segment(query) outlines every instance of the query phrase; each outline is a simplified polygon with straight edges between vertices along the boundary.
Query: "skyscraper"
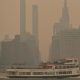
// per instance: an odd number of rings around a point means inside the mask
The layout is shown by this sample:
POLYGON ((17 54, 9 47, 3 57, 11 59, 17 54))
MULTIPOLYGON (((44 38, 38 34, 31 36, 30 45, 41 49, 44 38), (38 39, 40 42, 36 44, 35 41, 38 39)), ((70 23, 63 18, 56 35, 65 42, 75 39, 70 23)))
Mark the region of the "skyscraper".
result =
POLYGON ((61 56, 63 53, 61 52, 64 52, 62 48, 61 47, 64 47, 63 42, 64 41, 59 41, 61 40, 60 37, 61 39, 60 35, 62 32, 67 31, 70 29, 71 29, 69 17, 69 13, 67 5, 67 0, 64 0, 64 7, 62 9, 62 15, 59 22, 54 24, 54 26, 53 31, 54 29, 53 33, 51 46, 50 50, 51 54, 50 52, 50 58, 51 60, 61 58, 61 56), (63 45, 63 46, 62 46, 62 45, 63 45))
POLYGON ((55 23, 54 26, 54 34, 52 35, 55 35, 62 31, 67 30, 70 28, 70 24, 69 15, 69 11, 67 5, 67 0, 64 0, 64 6, 62 10, 62 15, 60 19, 59 23, 55 23))
POLYGON ((65 29, 69 27, 69 13, 67 5, 67 0, 64 0, 64 6, 62 10, 62 16, 60 20, 61 25, 62 23, 63 28, 65 28, 65 29))
POLYGON ((23 43, 24 42, 26 37, 25 38, 26 34, 26 4, 25 6, 26 2, 25 0, 20 0, 20 39, 23 43))

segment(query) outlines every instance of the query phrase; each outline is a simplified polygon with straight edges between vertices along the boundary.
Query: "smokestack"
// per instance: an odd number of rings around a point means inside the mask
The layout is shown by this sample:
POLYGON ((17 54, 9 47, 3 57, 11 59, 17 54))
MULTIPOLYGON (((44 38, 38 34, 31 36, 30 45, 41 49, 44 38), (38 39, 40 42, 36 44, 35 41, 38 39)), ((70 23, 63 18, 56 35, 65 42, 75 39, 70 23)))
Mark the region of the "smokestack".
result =
POLYGON ((35 40, 36 51, 35 55, 37 58, 36 59, 38 65, 40 62, 40 57, 39 44, 39 40, 38 27, 38 6, 36 5, 32 5, 32 35, 34 36, 35 40))
POLYGON ((38 33, 38 6, 36 5, 32 5, 32 33, 36 40, 37 44, 39 43, 38 36, 39 36, 38 33))
POLYGON ((24 0, 20 0, 20 38, 21 42, 24 42, 26 37, 26 1, 24 0))

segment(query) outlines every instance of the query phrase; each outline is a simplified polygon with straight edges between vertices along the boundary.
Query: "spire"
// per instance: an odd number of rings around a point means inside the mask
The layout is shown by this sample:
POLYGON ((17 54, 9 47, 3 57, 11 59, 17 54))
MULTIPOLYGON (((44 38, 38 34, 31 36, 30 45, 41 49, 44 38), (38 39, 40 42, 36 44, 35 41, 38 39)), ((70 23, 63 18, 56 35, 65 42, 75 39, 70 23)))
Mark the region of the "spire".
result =
POLYGON ((62 15, 58 24, 57 22, 54 26, 54 35, 55 35, 61 32, 61 31, 68 30, 71 28, 69 17, 69 13, 67 4, 67 0, 64 0, 64 7, 62 9, 62 15))
POLYGON ((67 7, 67 0, 64 0, 64 7, 68 8, 67 7))
POLYGON ((62 12, 61 22, 60 22, 64 27, 68 28, 69 26, 69 13, 67 5, 67 0, 64 0, 64 6, 62 12))
POLYGON ((67 0, 64 0, 64 3, 63 14, 66 14, 66 11, 69 16, 69 13, 67 5, 67 0))

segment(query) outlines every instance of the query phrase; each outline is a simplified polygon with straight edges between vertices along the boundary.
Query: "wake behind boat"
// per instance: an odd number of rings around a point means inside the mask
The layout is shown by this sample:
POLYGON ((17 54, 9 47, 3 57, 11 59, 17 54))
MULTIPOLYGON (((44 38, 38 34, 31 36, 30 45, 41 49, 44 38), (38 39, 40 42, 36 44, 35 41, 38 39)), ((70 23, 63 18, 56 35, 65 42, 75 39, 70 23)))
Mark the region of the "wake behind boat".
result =
POLYGON ((80 72, 78 59, 76 58, 65 58, 67 59, 62 59, 58 60, 53 63, 44 63, 40 65, 36 68, 32 68, 18 67, 14 67, 6 69, 7 77, 12 78, 58 78, 73 77, 80 76, 80 72))

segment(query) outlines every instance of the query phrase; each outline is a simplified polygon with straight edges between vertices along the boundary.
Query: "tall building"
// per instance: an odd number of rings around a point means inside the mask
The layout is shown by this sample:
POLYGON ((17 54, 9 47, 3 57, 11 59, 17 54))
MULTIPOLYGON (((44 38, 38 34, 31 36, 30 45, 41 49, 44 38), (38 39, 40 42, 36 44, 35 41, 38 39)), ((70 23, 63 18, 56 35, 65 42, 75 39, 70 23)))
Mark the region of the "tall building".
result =
POLYGON ((20 41, 23 42, 26 40, 26 0, 20 0, 20 41))
POLYGON ((62 10, 62 16, 60 20, 60 24, 62 25, 62 28, 67 29, 70 27, 70 22, 69 17, 69 13, 67 5, 67 0, 64 0, 64 6, 62 10))
POLYGON ((59 22, 54 24, 54 30, 53 35, 60 34, 58 33, 64 30, 70 29, 71 26, 70 25, 69 15, 69 11, 67 5, 67 0, 64 0, 64 7, 62 9, 62 15, 59 22))
POLYGON ((64 50, 63 48, 61 52, 61 47, 65 47, 64 46, 63 43, 65 41, 61 40, 63 41, 60 41, 61 38, 60 35, 62 32, 70 30, 71 28, 69 16, 69 11, 67 5, 67 0, 64 0, 64 7, 62 9, 62 15, 59 22, 54 24, 53 32, 52 41, 50 49, 50 58, 51 60, 60 58, 63 56, 60 56, 64 54, 65 53, 60 53, 64 50), (62 45, 63 45, 63 46, 62 46, 62 45))
POLYGON ((53 36, 52 47, 52 55, 51 53, 50 57, 52 60, 51 61, 54 59, 56 59, 68 57, 75 57, 79 58, 79 61, 80 59, 79 55, 80 56, 79 52, 80 54, 80 29, 70 29, 72 30, 68 30, 61 32, 60 33, 58 36, 53 36))
POLYGON ((62 16, 59 23, 56 23, 54 27, 54 33, 52 37, 52 41, 50 49, 50 53, 51 52, 49 57, 50 59, 50 61, 52 61, 56 59, 68 57, 78 57, 80 61, 80 56, 79 58, 80 54, 79 55, 80 51, 80 28, 76 29, 71 28, 69 21, 69 14, 67 6, 67 2, 68 1, 64 0, 64 7, 62 11, 62 16))

